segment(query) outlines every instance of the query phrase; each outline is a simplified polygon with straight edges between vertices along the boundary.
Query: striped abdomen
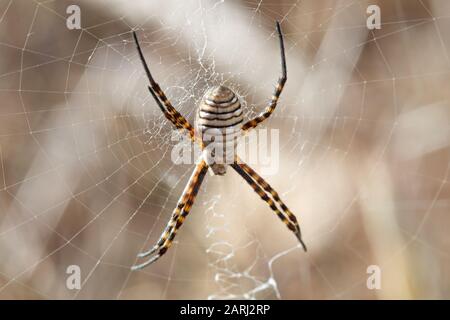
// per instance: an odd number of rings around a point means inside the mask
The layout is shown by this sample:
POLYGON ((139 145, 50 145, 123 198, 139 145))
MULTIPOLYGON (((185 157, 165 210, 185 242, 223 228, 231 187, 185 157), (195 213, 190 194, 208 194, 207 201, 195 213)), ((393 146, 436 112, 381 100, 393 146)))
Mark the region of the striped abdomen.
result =
POLYGON ((224 86, 219 86, 212 88, 206 92, 198 108, 196 123, 197 131, 206 147, 203 153, 203 157, 214 173, 221 175, 225 174, 227 164, 233 163, 236 150, 237 140, 240 134, 243 119, 242 110, 239 99, 233 91, 224 86))

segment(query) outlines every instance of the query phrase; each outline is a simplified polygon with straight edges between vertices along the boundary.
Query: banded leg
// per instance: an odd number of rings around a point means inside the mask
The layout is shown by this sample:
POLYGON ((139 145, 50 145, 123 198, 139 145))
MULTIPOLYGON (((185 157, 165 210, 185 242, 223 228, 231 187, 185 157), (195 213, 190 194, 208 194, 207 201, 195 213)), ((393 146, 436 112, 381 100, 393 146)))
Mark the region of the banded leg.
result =
POLYGON ((147 64, 142 51, 135 31, 133 31, 133 35, 140 59, 144 68, 150 84, 148 88, 150 92, 160 108, 163 112, 167 119, 171 121, 178 129, 181 124, 181 127, 187 130, 191 138, 194 139, 194 130, 191 124, 175 109, 167 98, 165 94, 157 83, 155 82, 147 64), (160 103, 163 102, 164 106, 160 103))
MULTIPOLYGON (((157 104, 167 119, 173 123, 176 127, 177 129, 181 130, 185 129, 179 118, 177 118, 168 112, 166 110, 162 104, 157 97, 155 93, 151 87, 149 85, 148 89, 151 94, 155 100, 157 104)), ((202 150, 205 148, 204 143, 199 137, 195 135, 195 131, 193 130, 189 130, 188 132, 191 140, 193 141, 191 142, 197 142, 200 146, 202 150)))
POLYGON ((172 230, 176 223, 179 216, 190 196, 195 187, 199 182, 199 177, 202 170, 207 167, 206 163, 202 160, 196 167, 193 172, 183 192, 181 197, 178 202, 176 207, 172 214, 171 218, 156 244, 149 250, 145 252, 138 254, 139 258, 147 257, 157 251, 165 242, 169 236, 172 230))
POLYGON ((278 21, 276 23, 276 27, 279 39, 280 45, 281 59, 281 63, 282 73, 278 81, 277 85, 273 94, 270 102, 265 111, 258 116, 252 119, 245 123, 242 127, 242 131, 246 132, 250 129, 254 128, 260 123, 267 119, 274 111, 282 91, 287 80, 286 62, 284 44, 283 37, 280 25, 278 21))
MULTIPOLYGON (((179 119, 175 118, 173 115, 166 111, 165 107, 162 104, 151 87, 149 86, 148 85, 148 89, 151 94, 156 102, 158 106, 163 113, 165 117, 175 125, 177 129, 181 130, 185 129, 184 128, 179 119)), ((189 133, 191 136, 190 132, 189 133)))
POLYGON ((208 167, 203 160, 196 168, 184 193, 181 200, 180 200, 174 213, 172 216, 171 220, 163 233, 156 246, 148 252, 139 255, 139 257, 144 257, 152 254, 157 251, 159 252, 147 261, 139 265, 133 266, 131 270, 136 270, 141 269, 151 264, 157 260, 163 255, 165 254, 172 244, 175 236, 178 230, 181 226, 189 212, 205 176, 208 167))
POLYGON ((276 214, 285 225, 294 233, 305 251, 308 249, 302 239, 300 229, 297 220, 287 207, 281 200, 275 190, 248 166, 246 167, 251 169, 254 174, 253 178, 249 172, 246 172, 242 163, 235 163, 231 165, 234 170, 247 182, 260 197, 261 199, 265 201, 276 214), (279 210, 274 201, 275 200, 279 204, 283 211, 287 211, 283 208, 286 208, 294 218, 290 217, 288 213, 285 214, 279 210), (262 186, 268 192, 271 194, 274 199, 273 201, 268 195, 261 187, 262 186), (261 181, 263 183, 260 187, 261 181))
POLYGON ((163 255, 164 255, 171 246, 176 235, 178 231, 181 227, 190 211, 192 207, 199 190, 202 182, 207 171, 207 166, 200 174, 199 177, 199 181, 194 188, 185 205, 174 226, 170 231, 170 233, 163 246, 159 247, 159 252, 149 262, 149 265, 159 259, 163 255))
POLYGON ((297 229, 300 229, 298 223, 297 218, 284 203, 279 196, 279 194, 255 171, 248 165, 238 158, 238 164, 245 172, 251 176, 253 180, 257 182, 266 192, 270 193, 274 200, 278 203, 281 208, 286 214, 291 222, 292 222, 296 225, 297 229))

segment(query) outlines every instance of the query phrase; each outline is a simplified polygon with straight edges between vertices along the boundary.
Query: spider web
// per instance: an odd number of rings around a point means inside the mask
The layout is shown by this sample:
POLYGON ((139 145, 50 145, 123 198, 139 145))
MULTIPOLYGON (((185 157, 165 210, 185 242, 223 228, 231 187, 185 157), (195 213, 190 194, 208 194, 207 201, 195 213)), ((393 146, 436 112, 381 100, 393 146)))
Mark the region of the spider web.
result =
MULTIPOLYGON (((450 193, 449 176, 450 111, 448 87, 450 72, 449 3, 445 0, 375 1, 381 7, 382 29, 371 31, 366 27, 367 1, 182 1, 23 1, 1 0, 0 5, 0 98, 0 298, 214 299, 389 298, 450 298, 449 256, 450 240, 447 231, 450 193), (152 246, 165 226, 195 165, 173 163, 171 154, 179 139, 146 90, 147 82, 130 34, 136 29, 153 74, 176 108, 193 123, 196 105, 207 87, 226 83, 246 101, 244 108, 247 119, 264 109, 279 75, 279 50, 273 20, 280 20, 284 31, 289 79, 275 113, 261 128, 279 129, 279 169, 275 175, 264 175, 299 219, 309 251, 305 255, 294 237, 242 179, 232 171, 223 177, 206 177, 190 215, 167 254, 156 263, 138 273, 129 270, 137 262, 136 254, 152 246), (81 7, 82 30, 68 30, 66 8, 73 3, 81 7), (382 283, 381 290, 370 290, 366 284, 369 265, 380 266, 382 283), (67 285, 67 268, 72 265, 81 267, 81 289, 70 290, 67 285)), ((261 165, 251 165, 260 173, 261 165)))

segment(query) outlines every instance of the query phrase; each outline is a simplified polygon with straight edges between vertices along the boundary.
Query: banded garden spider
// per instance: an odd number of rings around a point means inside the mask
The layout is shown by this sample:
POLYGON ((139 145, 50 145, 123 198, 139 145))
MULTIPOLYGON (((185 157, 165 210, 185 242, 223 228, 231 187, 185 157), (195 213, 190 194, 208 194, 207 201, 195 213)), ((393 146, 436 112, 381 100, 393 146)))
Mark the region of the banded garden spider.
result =
POLYGON ((271 100, 265 111, 256 117, 242 124, 243 120, 241 104, 236 94, 230 89, 224 86, 213 87, 207 91, 201 101, 197 112, 196 129, 174 108, 160 87, 153 78, 142 52, 136 33, 133 34, 137 50, 150 84, 148 90, 165 116, 177 129, 187 133, 192 141, 200 144, 203 152, 201 161, 197 164, 189 180, 165 229, 154 247, 147 251, 139 254, 138 258, 152 257, 141 264, 133 266, 133 270, 141 269, 153 263, 166 253, 172 244, 177 233, 190 211, 208 168, 216 175, 225 175, 228 164, 237 172, 270 207, 276 214, 297 237, 306 252, 306 246, 302 240, 300 228, 295 216, 282 201, 276 191, 248 165, 235 155, 237 140, 240 135, 256 127, 273 113, 287 79, 286 63, 283 36, 279 22, 275 22, 280 44, 282 73, 279 79, 271 100), (220 155, 214 153, 218 150, 220 151, 220 155))

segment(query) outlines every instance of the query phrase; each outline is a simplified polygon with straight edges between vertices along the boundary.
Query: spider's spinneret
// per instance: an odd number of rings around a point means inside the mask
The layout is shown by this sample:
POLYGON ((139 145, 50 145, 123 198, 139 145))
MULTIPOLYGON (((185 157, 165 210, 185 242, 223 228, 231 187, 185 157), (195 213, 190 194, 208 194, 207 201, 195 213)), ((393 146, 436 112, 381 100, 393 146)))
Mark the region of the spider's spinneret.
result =
POLYGON ((203 97, 198 109, 196 121, 197 132, 200 136, 205 146, 203 157, 215 175, 224 175, 226 172, 226 165, 234 163, 236 152, 237 140, 240 134, 243 120, 242 109, 239 99, 235 93, 230 89, 224 86, 217 86, 208 90, 203 97))

